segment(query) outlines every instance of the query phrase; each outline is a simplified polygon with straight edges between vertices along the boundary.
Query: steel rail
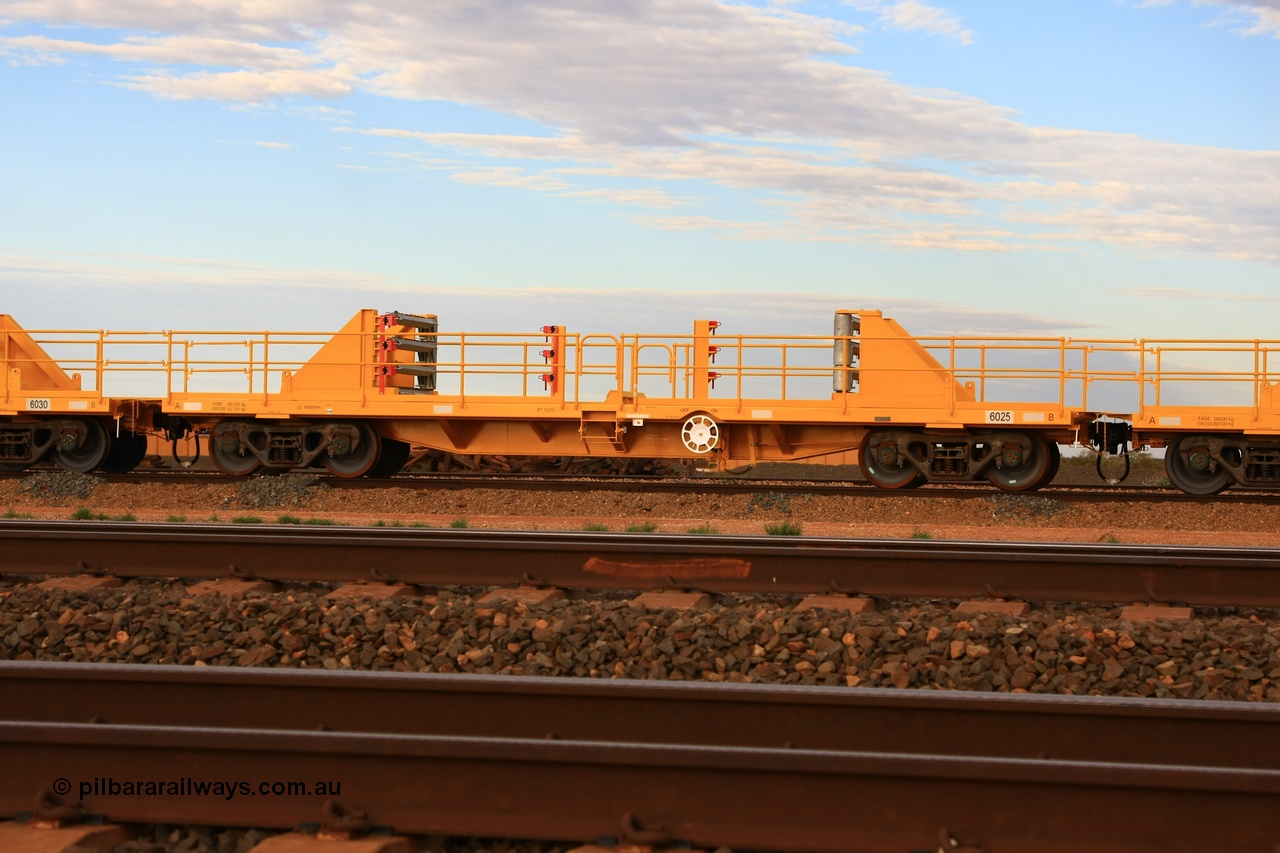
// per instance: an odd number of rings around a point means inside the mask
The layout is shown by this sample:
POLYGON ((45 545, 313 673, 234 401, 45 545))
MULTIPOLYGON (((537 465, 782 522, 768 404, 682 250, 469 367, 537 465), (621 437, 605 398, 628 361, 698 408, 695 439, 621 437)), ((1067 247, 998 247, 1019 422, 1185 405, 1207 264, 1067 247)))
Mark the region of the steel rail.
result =
MULTIPOLYGON (((798 478, 753 478, 697 476, 687 478, 627 475, 572 475, 516 473, 404 474, 382 479, 343 479, 321 472, 306 471, 329 488, 354 490, 384 488, 449 491, 472 489, 565 492, 572 493, 602 491, 650 494, 756 494, 781 493, 833 496, 853 496, 891 499, 948 498, 975 500, 1043 498, 1072 503, 1120 502, 1267 505, 1280 503, 1280 493, 1272 489, 1236 489, 1210 496, 1189 495, 1166 486, 1099 486, 1065 485, 1050 486, 1033 493, 1007 493, 985 483, 961 484, 928 484, 915 489, 882 490, 863 480, 813 480, 798 478)), ((188 482, 238 483, 244 479, 209 471, 157 470, 114 475, 94 474, 106 482, 134 484, 188 482)), ((26 474, 0 473, 0 479, 21 479, 26 474)))
POLYGON ((836 592, 886 597, 986 597, 1046 601, 1125 603, 1139 601, 1210 606, 1280 607, 1280 549, 1063 543, 993 542, 535 531, 313 527, 293 525, 210 525, 6 520, 0 523, 0 566, 6 574, 111 574, 122 577, 211 578, 235 576, 294 582, 374 580, 426 585, 506 586, 522 583, 580 589, 630 590, 674 587, 738 593, 793 593, 836 592))
MULTIPOLYGON (((874 753, 404 735, 0 722, 0 747, 18 767, 42 766, 66 779, 95 780, 106 789, 77 802, 90 813, 121 822, 287 827, 315 823, 325 813, 318 796, 268 796, 274 783, 337 786, 344 814, 364 815, 375 827, 409 834, 592 840, 611 836, 629 841, 808 851, 966 849, 1063 851, 1272 851, 1280 832, 1280 771, 874 753), (161 797, 111 792, 110 785, 122 781, 177 786, 183 794, 161 797), (199 782, 235 782, 231 795, 183 796, 199 782)), ((28 799, 15 774, 0 778, 0 803, 28 799)))
POLYGON ((1280 704, 863 688, 859 689, 599 679, 149 665, 0 661, 0 719, 166 726, 313 730, 593 741, 632 740, 655 743, 911 753, 1271 769, 1280 768, 1280 704))
MULTIPOLYGON (((757 689, 741 686, 590 682, 573 686, 538 679, 291 673, 315 699, 327 681, 340 686, 328 699, 353 729, 304 732, 315 712, 277 728, 256 727, 279 712, 239 705, 256 674, 188 670, 174 685, 194 679, 241 691, 207 693, 223 717, 207 726, 207 714, 185 722, 170 708, 165 724, 0 719, 0 749, 8 769, 0 778, 0 813, 17 815, 33 805, 119 821, 293 827, 339 812, 400 833, 592 840, 610 836, 626 841, 817 851, 956 848, 1066 850, 1271 850, 1280 836, 1280 771, 1273 769, 1277 745, 1276 708, 1188 702, 1146 703, 1064 697, 975 697, 876 690, 757 689), (1024 716, 1057 757, 1031 757, 989 751, 999 739, 982 736, 983 749, 966 742, 967 726, 991 713, 988 732, 1024 716), (582 714, 557 722, 561 740, 535 735, 519 712, 558 692, 568 708, 582 701, 582 714), (454 731, 434 703, 459 709, 451 692, 483 696, 482 734, 454 731), (1223 729, 1214 742, 1251 738, 1260 755, 1245 767, 1229 763, 1245 751, 1199 753, 1189 741, 1207 726, 1223 729), (1176 720, 1190 724, 1180 737, 1168 727, 1137 737, 1161 763, 1147 762, 1124 746, 1144 716, 1157 726, 1176 720), (791 727, 816 726, 798 748, 769 744, 775 726, 795 714, 791 727), (738 715, 732 733, 704 739, 712 727, 683 725, 688 714, 704 721, 725 712, 738 715), (588 720, 595 691, 610 697, 615 713, 588 720), (1078 715, 1096 732, 1091 745, 1066 725, 1078 715), (653 709, 666 707, 666 739, 655 739, 653 709), (857 741, 879 734, 894 738, 869 750, 857 741), (215 782, 234 787, 201 795, 195 785, 215 782), (381 704, 397 692, 408 695, 392 713, 381 704), (274 795, 272 782, 300 785, 274 795), (1075 749, 1103 760, 1066 757, 1075 749)), ((154 716, 144 690, 136 703, 115 710, 118 720, 154 716)), ((136 669, 155 669, 158 690, 172 669, 101 666, 139 680, 136 669)), ((86 698, 113 679, 89 678, 82 666, 71 677, 84 679, 86 698)), ((65 696, 45 692, 66 717, 65 696)), ((42 693, 39 681, 27 680, 26 689, 42 693)))
POLYGON ((1016 503, 1032 497, 1073 503, 1096 503, 1119 502, 1267 505, 1280 503, 1280 494, 1273 489, 1238 489, 1209 496, 1187 494, 1168 487, 1146 486, 1049 486, 1032 493, 1007 493, 985 483, 959 484, 926 484, 913 489, 882 489, 862 480, 833 481, 782 478, 756 479, 702 477, 688 478, 580 475, 551 477, 525 474, 400 475, 389 479, 346 479, 323 475, 320 479, 327 487, 340 489, 399 488, 426 490, 503 489, 576 493, 599 491, 651 494, 778 494, 869 497, 892 499, 956 498, 966 500, 1007 500, 1016 503))

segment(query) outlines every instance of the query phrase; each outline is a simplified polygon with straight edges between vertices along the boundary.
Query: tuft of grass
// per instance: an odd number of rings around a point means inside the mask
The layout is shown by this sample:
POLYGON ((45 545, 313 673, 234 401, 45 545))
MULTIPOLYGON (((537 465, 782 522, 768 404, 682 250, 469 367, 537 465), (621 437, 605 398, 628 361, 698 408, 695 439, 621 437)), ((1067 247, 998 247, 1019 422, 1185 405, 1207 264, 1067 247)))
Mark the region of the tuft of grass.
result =
POLYGON ((261 517, 249 515, 243 516, 236 516, 231 519, 232 524, 259 524, 263 523, 263 519, 261 517))
POLYGON ((918 527, 913 530, 910 538, 917 539, 932 539, 933 537, 931 533, 918 527))
POLYGON ((7 519, 30 519, 34 517, 31 514, 27 513, 20 513, 11 508, 10 507, 1 517, 7 519))
POLYGON ((1120 544, 1120 539, 1113 534, 1107 534, 1099 539, 1099 542, 1106 544, 1120 544))
POLYGON ((653 532, 658 529, 658 525, 652 521, 628 525, 624 531, 631 533, 644 533, 653 532))
POLYGON ((408 526, 415 528, 429 528, 433 526, 425 522, 413 522, 408 526))
POLYGON ((296 516, 289 514, 284 514, 277 517, 277 524, 292 524, 296 525, 302 523, 302 519, 296 516))
POLYGON ((798 523, 787 521, 773 523, 766 523, 765 528, 765 532, 770 535, 789 536, 798 536, 802 534, 802 526, 798 523))
POLYGON ((718 534, 719 530, 708 523, 696 527, 690 528, 686 531, 691 534, 718 534))
POLYGON ((136 516, 131 512, 127 511, 124 513, 113 517, 109 520, 132 522, 137 520, 136 516))
POLYGON ((108 517, 102 513, 95 513, 87 507, 81 507, 74 511, 70 517, 73 520, 107 520, 108 517))
POLYGON ((304 525, 323 526, 335 526, 336 522, 330 519, 324 518, 309 518, 302 522, 304 525))
POLYGON ((465 529, 470 527, 469 522, 464 518, 457 518, 450 523, 450 527, 456 529, 465 529))
POLYGON ((166 519, 167 522, 172 523, 183 523, 187 521, 186 516, 182 515, 169 515, 166 519))
POLYGON ((609 530, 608 525, 601 523, 587 523, 583 528, 584 531, 591 532, 604 532, 609 530))

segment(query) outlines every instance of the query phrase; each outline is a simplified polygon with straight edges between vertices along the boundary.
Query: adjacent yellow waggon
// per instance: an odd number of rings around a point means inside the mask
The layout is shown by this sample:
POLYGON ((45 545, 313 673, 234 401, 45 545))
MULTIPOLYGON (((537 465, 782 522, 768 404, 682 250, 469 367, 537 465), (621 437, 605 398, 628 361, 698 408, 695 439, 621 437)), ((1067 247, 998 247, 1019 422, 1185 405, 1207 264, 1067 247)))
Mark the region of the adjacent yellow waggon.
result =
POLYGON ((1280 341, 1206 340, 1079 340, 1070 338, 914 336, 876 310, 838 311, 831 336, 731 335, 715 321, 696 320, 689 335, 583 334, 550 324, 530 333, 443 331, 436 316, 362 310, 337 332, 23 330, 10 316, 0 314, 0 349, 6 381, 0 405, 0 467, 17 471, 47 459, 70 471, 128 471, 144 457, 148 435, 174 440, 203 435, 215 466, 232 475, 319 467, 342 477, 387 476, 401 469, 414 450, 435 449, 457 453, 707 459, 720 463, 809 460, 852 451, 868 481, 885 488, 985 480, 1006 491, 1036 490, 1054 478, 1061 444, 1088 445, 1113 454, 1135 446, 1164 447, 1169 480, 1185 492, 1210 495, 1230 486, 1280 487, 1280 341))

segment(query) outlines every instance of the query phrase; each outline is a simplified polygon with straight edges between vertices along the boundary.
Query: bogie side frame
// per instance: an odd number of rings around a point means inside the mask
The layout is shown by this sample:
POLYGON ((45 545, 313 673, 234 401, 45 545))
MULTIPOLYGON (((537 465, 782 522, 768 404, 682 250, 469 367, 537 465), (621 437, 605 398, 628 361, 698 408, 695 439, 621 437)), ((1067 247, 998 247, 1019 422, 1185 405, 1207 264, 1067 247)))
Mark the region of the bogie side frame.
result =
POLYGON ((0 314, 0 348, 6 380, 0 407, 0 466, 16 471, 48 457, 69 470, 126 470, 143 457, 146 435, 204 436, 216 466, 233 476, 322 466, 343 477, 394 473, 418 448, 477 454, 705 459, 712 464, 797 460, 854 452, 866 477, 883 488, 909 488, 923 483, 983 480, 1010 492, 1040 488, 1056 473, 1059 444, 1089 443, 1108 453, 1139 445, 1165 448, 1170 480, 1185 491, 1208 494, 1231 485, 1280 486, 1280 341, 1167 341, 1008 337, 914 337, 878 311, 839 311, 832 336, 727 335, 716 321, 696 321, 691 335, 583 335, 552 324, 531 335, 441 331, 435 316, 361 310, 338 333, 195 331, 125 332, 24 329, 0 314), (131 386, 109 395, 104 387, 131 386))

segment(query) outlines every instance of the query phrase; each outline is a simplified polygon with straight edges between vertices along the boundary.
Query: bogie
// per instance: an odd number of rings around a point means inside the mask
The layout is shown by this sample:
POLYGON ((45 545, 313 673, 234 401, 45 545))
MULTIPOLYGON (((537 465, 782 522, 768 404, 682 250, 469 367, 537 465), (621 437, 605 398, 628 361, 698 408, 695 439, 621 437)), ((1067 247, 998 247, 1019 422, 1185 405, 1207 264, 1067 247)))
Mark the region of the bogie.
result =
POLYGON ((874 430, 867 434, 859 448, 859 464, 866 479, 879 487, 893 489, 914 487, 926 482, 969 482, 983 478, 1005 491, 1026 491, 1038 489, 1050 482, 1057 473, 1060 457, 1057 444, 1034 432, 1004 430, 992 432, 936 435, 924 431, 904 430, 874 430))
POLYGON ((1166 448, 1165 465, 1170 482, 1184 492, 1199 495, 1217 494, 1234 484, 1257 487, 1280 485, 1280 442, 1235 435, 1211 434, 1182 434, 1172 439, 1166 448))
MULTIPOLYGON (((209 449, 214 463, 222 472, 235 476, 246 476, 256 472, 272 475, 322 465, 335 476, 350 478, 363 476, 373 470, 381 455, 380 439, 366 422, 337 422, 308 424, 229 419, 215 423, 210 430, 209 449)), ((391 450, 386 467, 398 470, 408 458, 408 445, 391 450), (395 458, 403 456, 397 464, 395 458)))

